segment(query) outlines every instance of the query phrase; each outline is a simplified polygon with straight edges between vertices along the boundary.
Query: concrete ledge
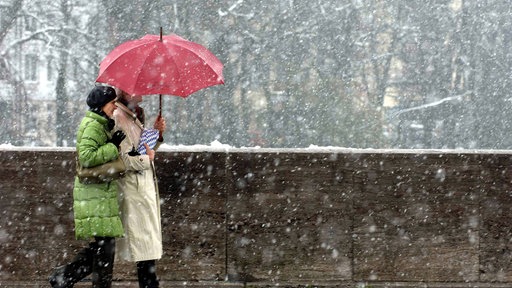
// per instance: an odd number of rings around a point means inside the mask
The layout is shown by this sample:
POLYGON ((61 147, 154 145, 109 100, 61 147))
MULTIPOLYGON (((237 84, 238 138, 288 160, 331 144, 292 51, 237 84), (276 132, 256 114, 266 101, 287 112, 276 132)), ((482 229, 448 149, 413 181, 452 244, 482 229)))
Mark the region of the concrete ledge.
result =
MULTIPOLYGON (((234 285, 300 287, 507 287, 512 287, 512 255, 509 241, 512 237, 512 151, 445 151, 321 149, 221 149, 204 150, 192 149, 159 151, 156 161, 161 196, 164 236, 164 256, 157 265, 161 281, 170 285, 234 285)), ((68 261, 86 243, 73 240, 71 200, 74 159, 74 149, 24 149, 0 149, 0 256, 0 283, 18 283, 42 285, 53 267, 68 261)), ((115 278, 126 280, 120 284, 134 283, 136 276, 134 263, 115 263, 115 278)))

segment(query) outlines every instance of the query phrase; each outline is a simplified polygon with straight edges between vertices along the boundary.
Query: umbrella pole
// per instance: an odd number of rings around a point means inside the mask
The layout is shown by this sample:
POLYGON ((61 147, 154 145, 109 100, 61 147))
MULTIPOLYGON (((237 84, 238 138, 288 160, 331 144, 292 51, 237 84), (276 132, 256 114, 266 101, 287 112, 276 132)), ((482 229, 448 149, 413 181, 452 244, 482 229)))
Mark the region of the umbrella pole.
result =
POLYGON ((162 94, 159 94, 159 114, 158 114, 161 119, 162 113, 162 94))
MULTIPOLYGON (((160 94, 159 97, 159 116, 161 119, 162 113, 162 94, 160 94)), ((161 25, 160 28, 160 42, 164 41, 162 40, 163 36, 163 29, 161 25)))
MULTIPOLYGON (((162 94, 160 94, 159 97, 159 116, 161 119, 162 113, 162 94)), ((161 25, 160 28, 160 42, 164 41, 162 40, 163 36, 163 29, 161 25)))

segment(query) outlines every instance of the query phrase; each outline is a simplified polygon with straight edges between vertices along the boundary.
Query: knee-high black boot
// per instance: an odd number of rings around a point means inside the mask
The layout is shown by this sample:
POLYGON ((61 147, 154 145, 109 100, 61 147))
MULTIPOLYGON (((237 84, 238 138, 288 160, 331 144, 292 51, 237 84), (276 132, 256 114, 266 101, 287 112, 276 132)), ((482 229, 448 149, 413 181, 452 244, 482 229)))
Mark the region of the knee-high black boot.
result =
POLYGON ((143 261, 137 262, 137 270, 139 286, 141 288, 154 288, 159 287, 159 282, 156 275, 156 261, 154 260, 146 260, 148 261, 143 261))
POLYGON ((69 264, 61 266, 55 268, 53 272, 49 277, 49 281, 53 288, 64 288, 73 287, 73 285, 91 273, 92 269, 93 255, 95 250, 97 250, 95 242, 89 244, 89 246, 80 250, 79 252, 69 264))
POLYGON ((92 283, 94 288, 110 288, 111 286, 113 274, 113 270, 115 251, 115 238, 109 237, 95 237, 97 246, 97 249, 93 255, 92 266, 92 283))

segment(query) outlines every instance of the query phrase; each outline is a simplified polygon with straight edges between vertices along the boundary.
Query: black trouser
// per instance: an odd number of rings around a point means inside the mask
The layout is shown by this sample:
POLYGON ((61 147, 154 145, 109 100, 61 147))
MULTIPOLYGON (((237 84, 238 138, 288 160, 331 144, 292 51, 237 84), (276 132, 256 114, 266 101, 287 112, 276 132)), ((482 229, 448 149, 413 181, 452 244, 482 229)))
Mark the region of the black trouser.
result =
POLYGON ((159 287, 159 281, 157 280, 156 271, 156 261, 154 260, 148 260, 146 261, 141 261, 137 262, 137 270, 139 286, 141 288, 154 288, 159 287))
POLYGON ((53 288, 62 288, 73 287, 73 285, 88 275, 92 273, 92 283, 94 288, 110 288, 112 280, 115 251, 115 238, 109 237, 95 237, 95 242, 89 243, 89 246, 82 249, 69 264, 56 268, 52 275, 48 278, 53 288))

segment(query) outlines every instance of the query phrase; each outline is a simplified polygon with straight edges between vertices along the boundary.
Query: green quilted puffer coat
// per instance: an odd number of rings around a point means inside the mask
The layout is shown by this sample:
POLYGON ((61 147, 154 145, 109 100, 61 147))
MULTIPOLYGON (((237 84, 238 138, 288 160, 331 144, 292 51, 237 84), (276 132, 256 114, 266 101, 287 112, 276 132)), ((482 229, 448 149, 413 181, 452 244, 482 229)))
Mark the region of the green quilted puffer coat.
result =
MULTIPOLYGON (((117 181, 97 184, 83 184, 75 177, 73 194, 74 204, 73 202, 75 229, 75 235, 77 239, 88 239, 95 236, 112 237, 119 237, 123 236, 124 232, 121 220, 117 195, 117 181)), ((87 111, 86 115, 83 119, 78 129, 76 150, 78 155, 78 160, 83 167, 93 167, 116 159, 119 155, 117 147, 111 143, 106 142, 111 137, 108 127, 108 120, 104 117, 91 111, 87 111)))

